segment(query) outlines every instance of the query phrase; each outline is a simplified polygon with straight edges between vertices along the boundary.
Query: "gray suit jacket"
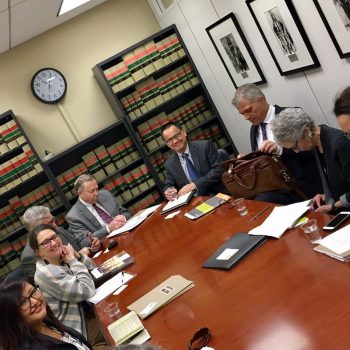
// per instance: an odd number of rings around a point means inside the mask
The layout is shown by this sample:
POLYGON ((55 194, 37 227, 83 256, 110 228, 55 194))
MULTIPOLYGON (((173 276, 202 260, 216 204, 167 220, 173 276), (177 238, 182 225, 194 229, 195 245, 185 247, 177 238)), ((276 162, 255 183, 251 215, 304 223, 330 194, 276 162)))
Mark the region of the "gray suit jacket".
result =
MULTIPOLYGON (((91 232, 95 237, 101 238, 107 235, 108 233, 106 226, 102 226, 99 222, 79 199, 77 201, 67 214, 66 219, 70 226, 70 230, 74 236, 80 247, 86 247, 90 246, 90 242, 88 238, 88 233, 91 232)), ((110 192, 106 190, 100 190, 97 201, 113 217, 120 215, 124 215, 127 219, 131 217, 131 213, 125 208, 116 202, 116 200, 110 192)))
MULTIPOLYGON (((222 171, 219 163, 217 150, 212 142, 207 140, 197 141, 189 142, 188 144, 192 159, 199 178, 194 182, 197 188, 197 194, 201 196, 210 195, 223 191, 226 192, 225 188, 221 181, 221 177, 222 171)), ((166 178, 164 184, 164 191, 168 188, 174 186, 179 190, 189 182, 181 165, 178 155, 174 152, 169 159, 165 162, 166 178)))
MULTIPOLYGON (((37 258, 33 250, 30 246, 28 240, 26 245, 21 254, 20 261, 21 259, 21 267, 27 277, 31 280, 33 280, 36 269, 36 264, 37 258)), ((61 227, 57 227, 57 231, 64 245, 70 243, 75 250, 77 251, 81 250, 78 244, 74 239, 71 233, 61 227)))

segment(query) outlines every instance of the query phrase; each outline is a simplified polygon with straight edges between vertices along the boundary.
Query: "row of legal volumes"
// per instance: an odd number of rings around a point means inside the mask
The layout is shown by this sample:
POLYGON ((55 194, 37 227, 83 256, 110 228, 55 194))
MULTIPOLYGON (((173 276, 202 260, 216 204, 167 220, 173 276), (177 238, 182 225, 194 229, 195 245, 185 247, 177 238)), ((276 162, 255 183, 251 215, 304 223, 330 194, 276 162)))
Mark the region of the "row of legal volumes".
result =
POLYGON ((45 206, 51 208, 53 208, 61 203, 58 195, 51 183, 47 182, 30 192, 24 195, 20 196, 16 195, 9 199, 4 207, 0 208, 0 237, 4 237, 22 226, 20 219, 23 214, 25 210, 33 206, 45 206))
POLYGON ((0 194, 4 193, 13 188, 19 185, 23 182, 36 175, 43 170, 41 165, 38 159, 34 154, 32 150, 28 144, 24 144, 12 158, 0 164, 0 194))
POLYGON ((102 145, 82 156, 82 161, 73 167, 65 171, 56 177, 59 184, 67 198, 72 198, 75 194, 74 187, 74 183, 77 177, 85 173, 89 173, 93 175, 98 182, 107 176, 112 174, 121 169, 132 162, 132 161, 140 158, 140 154, 135 147, 130 137, 126 137, 116 143, 109 146, 102 145))
POLYGON ((21 131, 21 130, 18 125, 13 119, 9 119, 6 123, 0 125, 0 155, 4 155, 11 150, 17 147, 26 143, 26 140, 21 131))
POLYGON ((191 64, 187 63, 167 74, 166 74, 155 80, 152 77, 135 86, 135 91, 125 97, 121 98, 120 100, 125 111, 131 120, 135 120, 151 110, 193 87, 199 85, 199 80, 191 64))
POLYGON ((121 57, 121 61, 109 68, 104 70, 104 74, 114 93, 116 93, 132 85, 150 75, 169 64, 186 55, 176 34, 173 34, 163 39, 155 39, 129 52, 121 57))

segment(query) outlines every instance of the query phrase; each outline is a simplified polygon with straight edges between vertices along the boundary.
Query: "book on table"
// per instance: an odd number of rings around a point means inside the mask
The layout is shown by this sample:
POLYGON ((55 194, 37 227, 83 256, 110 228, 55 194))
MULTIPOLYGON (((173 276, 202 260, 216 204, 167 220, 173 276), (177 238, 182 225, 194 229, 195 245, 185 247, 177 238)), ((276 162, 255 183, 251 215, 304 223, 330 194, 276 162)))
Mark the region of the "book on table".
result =
POLYGON ((219 247, 208 259, 201 267, 207 268, 228 270, 247 256, 257 248, 268 240, 266 236, 251 236, 246 233, 236 233, 226 242, 219 247))
POLYGON ((115 275, 120 271, 133 263, 134 263, 134 258, 124 251, 123 251, 110 258, 103 263, 92 270, 90 272, 93 278, 96 287, 100 286, 103 283, 115 275))
POLYGON ((194 190, 183 195, 172 201, 168 201, 166 205, 163 208, 161 212, 161 214, 164 214, 189 204, 195 193, 194 190))
POLYGON ((123 344, 127 343, 136 345, 141 344, 151 338, 148 332, 145 328, 135 311, 130 311, 130 312, 114 322, 107 327, 108 330, 116 344, 117 345, 123 344))
POLYGON ((193 281, 188 280, 179 275, 173 275, 157 286, 149 292, 127 307, 129 310, 133 310, 143 319, 144 319, 177 297, 194 287, 193 281))
POLYGON ((313 249, 318 252, 344 262, 350 261, 350 225, 347 225, 322 239, 316 247, 313 249))
POLYGON ((212 211, 216 208, 230 199, 231 197, 227 195, 220 193, 218 193, 218 194, 210 198, 185 214, 185 216, 193 220, 197 219, 203 216, 212 211))

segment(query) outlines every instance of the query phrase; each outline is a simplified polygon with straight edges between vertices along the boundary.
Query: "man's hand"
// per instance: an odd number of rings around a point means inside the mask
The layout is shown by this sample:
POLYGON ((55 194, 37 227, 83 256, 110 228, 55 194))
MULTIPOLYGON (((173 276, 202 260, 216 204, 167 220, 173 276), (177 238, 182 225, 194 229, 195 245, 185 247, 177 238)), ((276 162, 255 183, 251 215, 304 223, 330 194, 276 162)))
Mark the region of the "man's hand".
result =
POLYGON ((332 211, 332 206, 330 205, 322 205, 315 210, 317 212, 325 213, 328 213, 332 211))
POLYGON ((176 199, 178 197, 178 193, 176 188, 175 187, 171 187, 167 189, 164 193, 166 197, 166 198, 168 201, 172 201, 176 199))
POLYGON ((196 190, 196 186, 193 182, 189 184, 188 184, 183 187, 182 187, 178 193, 179 196, 181 196, 194 190, 196 190))
POLYGON ((90 233, 89 232, 88 237, 90 241, 90 249, 88 249, 92 252, 96 252, 99 251, 101 247, 101 243, 99 239, 96 237, 95 237, 90 233))
POLYGON ((89 247, 85 247, 79 250, 80 255, 81 254, 83 254, 89 256, 91 251, 89 247))
POLYGON ((264 140, 259 148, 260 151, 267 154, 275 154, 277 152, 278 148, 277 144, 273 141, 269 140, 264 140))
POLYGON ((127 221, 127 220, 124 215, 117 215, 108 225, 108 227, 110 231, 111 232, 123 226, 127 221))
POLYGON ((314 211, 315 210, 319 208, 325 204, 325 195, 323 194, 318 194, 313 198, 313 202, 311 207, 314 211))

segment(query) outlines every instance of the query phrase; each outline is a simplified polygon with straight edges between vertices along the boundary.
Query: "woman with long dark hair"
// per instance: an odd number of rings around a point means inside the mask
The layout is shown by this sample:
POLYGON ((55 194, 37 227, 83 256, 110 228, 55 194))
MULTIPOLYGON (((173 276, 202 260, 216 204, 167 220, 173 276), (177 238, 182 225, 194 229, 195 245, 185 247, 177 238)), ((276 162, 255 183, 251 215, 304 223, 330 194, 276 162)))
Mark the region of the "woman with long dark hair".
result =
POLYGON ((18 280, 10 279, 0 283, 0 308, 2 315, 0 318, 0 349, 5 350, 17 350, 21 349, 32 350, 54 350, 58 349, 63 350, 92 350, 86 339, 79 333, 73 329, 65 326, 55 318, 38 286, 34 286, 24 280, 18 280))

